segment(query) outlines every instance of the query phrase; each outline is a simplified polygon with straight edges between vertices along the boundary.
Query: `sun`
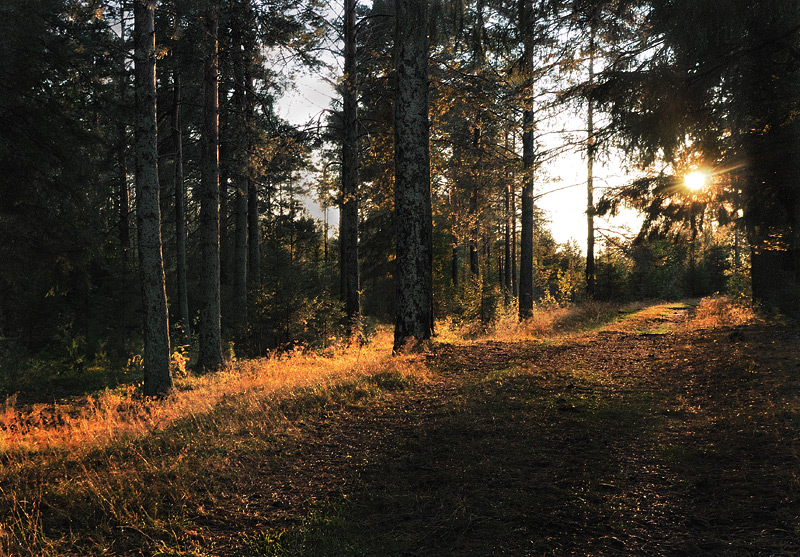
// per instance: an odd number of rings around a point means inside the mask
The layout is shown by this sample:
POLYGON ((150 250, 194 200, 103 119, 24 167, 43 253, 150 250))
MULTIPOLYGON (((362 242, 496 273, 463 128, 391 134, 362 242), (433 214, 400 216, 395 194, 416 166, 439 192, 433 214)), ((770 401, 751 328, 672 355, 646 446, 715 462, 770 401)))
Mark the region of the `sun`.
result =
POLYGON ((708 176, 705 172, 699 171, 694 171, 684 176, 684 181, 687 188, 692 191, 698 191, 702 189, 706 184, 708 180, 708 176))

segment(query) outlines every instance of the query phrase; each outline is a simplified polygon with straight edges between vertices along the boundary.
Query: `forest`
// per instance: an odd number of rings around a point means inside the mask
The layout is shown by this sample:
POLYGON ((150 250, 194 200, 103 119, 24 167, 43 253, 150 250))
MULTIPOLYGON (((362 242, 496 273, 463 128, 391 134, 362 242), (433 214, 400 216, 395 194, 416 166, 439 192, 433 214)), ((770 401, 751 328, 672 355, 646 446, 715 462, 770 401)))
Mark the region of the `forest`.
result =
POLYGON ((800 487, 795 476, 800 410, 796 321, 800 311, 800 8, 796 0, 336 0, 4 0, 0 5, 0 353, 0 518, 0 553, 11 555, 184 555, 793 554, 800 549, 800 487), (563 243, 542 201, 563 190, 580 191, 565 208, 583 221, 563 243), (330 102, 305 121, 286 117, 313 88, 333 91, 330 102), (528 480, 553 491, 515 499, 528 480), (480 465, 460 470, 457 445, 480 465), (752 460, 757 447, 780 462, 752 460), (498 486, 489 472, 512 469, 498 486), (546 453, 522 459, 531 443, 546 453), (673 512, 666 501, 693 501, 673 512))

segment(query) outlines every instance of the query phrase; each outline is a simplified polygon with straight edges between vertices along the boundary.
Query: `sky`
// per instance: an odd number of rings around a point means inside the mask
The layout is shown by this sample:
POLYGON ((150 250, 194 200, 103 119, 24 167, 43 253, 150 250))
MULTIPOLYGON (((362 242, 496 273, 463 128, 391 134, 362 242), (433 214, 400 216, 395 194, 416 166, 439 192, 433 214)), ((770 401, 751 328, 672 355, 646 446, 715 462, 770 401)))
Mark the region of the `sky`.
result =
MULTIPOLYGON (((586 161, 579 153, 567 152, 544 166, 539 175, 543 177, 535 185, 536 205, 545 211, 553 237, 559 244, 575 240, 585 254, 587 233, 586 204, 586 161)), ((302 125, 319 118, 322 113, 329 108, 335 91, 330 83, 323 76, 300 72, 295 75, 295 88, 287 92, 277 103, 278 114, 293 124, 302 125)), ((619 164, 595 162, 595 201, 605 187, 619 185, 626 180, 619 164)), ((642 220, 632 211, 624 211, 614 219, 595 218, 595 228, 600 231, 625 229, 636 232, 642 220)), ((306 207, 314 217, 322 220, 323 208, 313 199, 306 199, 306 207)), ((328 218, 333 236, 338 226, 338 215, 336 209, 331 209, 328 218)), ((596 252, 602 247, 602 233, 598 232, 596 252)))

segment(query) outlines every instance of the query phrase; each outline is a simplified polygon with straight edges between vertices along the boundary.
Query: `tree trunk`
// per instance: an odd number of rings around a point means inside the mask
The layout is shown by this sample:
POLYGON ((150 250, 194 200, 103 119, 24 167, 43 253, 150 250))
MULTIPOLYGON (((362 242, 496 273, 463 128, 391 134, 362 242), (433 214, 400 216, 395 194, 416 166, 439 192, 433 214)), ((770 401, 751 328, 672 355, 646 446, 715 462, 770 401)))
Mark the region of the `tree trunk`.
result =
MULTIPOLYGON (((260 265, 261 261, 260 242, 260 228, 259 197, 258 184, 251 174, 248 174, 248 195, 247 208, 248 230, 248 264, 247 275, 250 291, 257 291, 261 285, 261 276, 260 265)), ((245 99, 247 104, 248 118, 252 121, 255 110, 253 95, 251 90, 253 81, 249 64, 245 69, 247 88, 245 99)))
POLYGON ((118 64, 119 74, 118 84, 119 110, 117 125, 117 161, 118 183, 117 208, 121 258, 121 282, 118 319, 121 342, 124 351, 127 342, 128 328, 127 318, 128 310, 128 291, 129 253, 131 245, 130 236, 130 205, 127 175, 128 171, 126 156, 127 137, 125 112, 127 88, 126 84, 127 70, 125 65, 126 61, 127 48, 125 38, 126 30, 124 1, 120 0, 120 43, 118 64))
POLYGON ((451 281, 453 288, 458 286, 459 254, 457 240, 456 235, 452 235, 452 248, 450 269, 451 281))
POLYGON ((240 22, 235 22, 234 37, 235 52, 234 57, 234 103, 237 117, 234 121, 237 129, 230 135, 235 139, 234 144, 236 152, 234 159, 235 165, 236 186, 234 198, 234 247, 233 270, 233 292, 232 301, 233 309, 232 324, 236 332, 241 334, 246 327, 247 317, 248 205, 250 169, 249 164, 249 121, 246 94, 248 87, 246 79, 247 53, 240 22))
POLYGON ((218 0, 209 0, 205 17, 205 44, 203 80, 203 126, 201 136, 202 152, 200 192, 200 215, 201 273, 198 367, 202 370, 215 370, 222 366, 220 304, 220 273, 219 152, 218 43, 218 0))
POLYGON ((504 210, 505 214, 504 233, 504 259, 505 263, 504 267, 503 288, 505 305, 510 304, 510 297, 512 290, 512 267, 511 263, 512 259, 511 233, 512 223, 511 207, 512 187, 510 183, 506 185, 504 210))
POLYGON ((120 106, 120 114, 117 124, 117 159, 118 181, 118 203, 119 231, 123 262, 127 265, 129 251, 131 246, 130 239, 130 220, 129 193, 127 179, 126 146, 127 141, 126 126, 122 108, 125 104, 126 90, 125 78, 126 74, 125 61, 125 34, 126 30, 124 4, 120 2, 120 55, 118 63, 120 74, 118 85, 118 91, 120 106))
POLYGON ((595 296, 596 284, 596 273, 594 253, 595 246, 594 227, 593 174, 593 169, 595 153, 594 120, 594 111, 591 93, 594 82, 595 31, 594 21, 592 21, 590 32, 589 57, 589 93, 587 97, 588 108, 587 113, 587 127, 588 131, 587 144, 587 242, 586 269, 586 287, 587 295, 590 299, 595 296))
POLYGON ((511 274, 512 294, 516 299, 519 295, 519 286, 517 260, 517 211, 516 192, 513 186, 515 182, 515 177, 512 177, 511 196, 511 274))
POLYGON ((176 276, 177 294, 179 307, 180 343, 185 346, 189 344, 191 335, 188 302, 186 255, 187 228, 185 202, 185 185, 183 167, 183 150, 180 112, 182 103, 181 96, 181 81, 180 72, 177 65, 173 73, 174 87, 173 122, 173 136, 175 147, 174 171, 176 246, 176 276))
POLYGON ((397 310, 393 350, 398 351, 412 339, 419 341, 429 339, 433 333, 432 232, 432 217, 430 179, 428 108, 428 73, 427 0, 395 0, 396 18, 394 61, 396 73, 395 121, 395 199, 397 310))
POLYGON ((149 396, 162 396, 173 387, 169 367, 170 359, 170 345, 160 223, 156 105, 156 63, 154 17, 154 3, 146 0, 135 0, 134 5, 136 108, 135 112, 137 213, 140 275, 142 287, 144 314, 144 395, 149 396))
POLYGON ((533 203, 534 139, 533 130, 534 126, 533 91, 533 38, 531 32, 532 7, 530 0, 520 0, 520 31, 523 35, 523 52, 521 72, 525 81, 523 104, 523 174, 521 232, 521 248, 519 298, 519 310, 520 320, 532 316, 533 300, 533 236, 534 218, 533 203))
POLYGON ((351 335, 358 330, 360 317, 358 251, 358 154, 357 92, 358 88, 356 64, 356 0, 344 0, 344 81, 342 89, 343 108, 342 163, 341 171, 342 195, 340 225, 341 259, 340 263, 341 283, 341 295, 345 305, 347 334, 351 335))
POLYGON ((473 188, 470 193, 469 204, 469 213, 471 221, 470 226, 469 253, 469 262, 470 272, 473 279, 478 279, 480 274, 479 262, 478 245, 479 226, 478 222, 479 218, 478 213, 478 195, 474 183, 473 188))
MULTIPOLYGON (((218 199, 219 240, 220 262, 220 283, 227 295, 231 279, 231 274, 233 263, 229 222, 230 211, 229 206, 229 187, 231 170, 230 157, 230 147, 228 139, 230 135, 226 120, 221 120, 218 115, 217 123, 218 167, 218 186, 219 190, 218 199)), ((227 91, 217 91, 217 114, 220 114, 219 98, 226 99, 227 91)), ((228 312, 226 311, 225 318, 227 326, 228 318, 228 312)))

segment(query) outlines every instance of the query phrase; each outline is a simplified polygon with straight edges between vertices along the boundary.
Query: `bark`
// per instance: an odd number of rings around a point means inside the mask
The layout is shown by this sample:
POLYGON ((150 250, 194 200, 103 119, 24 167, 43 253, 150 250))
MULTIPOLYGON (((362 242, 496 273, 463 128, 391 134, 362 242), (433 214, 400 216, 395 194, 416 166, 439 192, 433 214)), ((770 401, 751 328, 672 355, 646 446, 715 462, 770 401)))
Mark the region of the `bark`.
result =
POLYGON ((520 319, 531 317, 533 305, 533 228, 534 224, 533 189, 534 138, 533 134, 534 122, 533 95, 533 38, 530 30, 532 15, 531 0, 520 0, 520 30, 523 35, 523 52, 521 73, 526 81, 523 103, 523 174, 521 229, 521 246, 519 289, 519 311, 520 319))
POLYGON ((355 20, 356 0, 345 0, 344 29, 345 56, 344 61, 343 108, 342 163, 341 170, 342 196, 340 223, 341 258, 340 265, 341 287, 341 297, 345 304, 347 334, 351 335, 358 329, 360 317, 358 249, 358 153, 357 92, 358 88, 356 64, 356 27, 355 20))
POLYGON ((154 18, 154 3, 146 0, 136 0, 134 4, 135 36, 135 90, 136 96, 135 127, 137 225, 138 235, 140 275, 142 287, 144 314, 144 395, 149 396, 162 396, 172 388, 169 365, 170 359, 170 345, 160 223, 156 105, 156 64, 154 18))
POLYGON ((469 264, 471 276, 475 279, 479 278, 480 272, 479 266, 478 243, 479 228, 478 219, 478 195, 474 186, 470 193, 469 204, 469 211, 471 222, 469 245, 469 264))
MULTIPOLYGON (((247 182, 248 192, 247 210, 248 230, 248 262, 247 277, 250 291, 257 291, 261 285, 261 277, 260 264, 261 260, 260 243, 260 233, 259 192, 257 183, 249 173, 247 182)), ((248 112, 248 117, 252 120, 255 110, 254 98, 251 90, 253 81, 249 65, 245 69, 246 82, 248 87, 245 96, 248 112)))
POLYGON ((451 280, 453 287, 457 287, 458 285, 459 251, 458 250, 457 239, 455 235, 453 235, 452 240, 452 249, 450 270, 451 280))
POLYGON ((592 299, 595 295, 596 285, 596 270, 594 252, 595 248, 594 217, 595 212, 593 198, 593 169, 595 153, 594 120, 594 110, 591 93, 594 82, 595 31, 594 22, 591 22, 589 52, 589 76, 588 80, 590 93, 588 97, 587 124, 588 133, 587 142, 587 242, 586 269, 586 280, 587 296, 592 299))
POLYGON ((234 101, 236 113, 236 131, 235 135, 236 186, 234 197, 234 246, 233 269, 233 293, 232 300, 233 310, 232 323, 235 330, 240 333, 245 330, 247 319, 247 296, 248 226, 249 156, 249 122, 246 96, 247 86, 246 77, 247 53, 239 23, 235 23, 234 38, 235 51, 234 70, 234 101))
POLYGON ((191 335, 188 302, 186 258, 187 225, 185 203, 185 186, 183 166, 183 148, 180 113, 182 104, 181 93, 181 81, 180 70, 176 67, 173 74, 174 86, 173 121, 173 138, 175 146, 174 181, 175 201, 174 199, 176 242, 176 278, 180 332, 180 344, 185 346, 189 344, 191 335))
MULTIPOLYGON (((470 271, 473 279, 478 279, 480 275, 479 257, 478 250, 478 240, 480 231, 479 222, 479 213, 478 184, 473 181, 478 180, 481 175, 481 164, 479 155, 479 161, 474 169, 469 200, 469 212, 471 223, 469 246, 469 261, 470 271)), ((472 141, 473 152, 478 152, 480 148, 480 142, 481 132, 480 127, 476 126, 473 131, 473 143, 472 141)))
MULTIPOLYGON (((512 186, 511 191, 511 270, 512 294, 515 298, 519 296, 519 287, 517 259, 517 212, 516 191, 512 186)), ((515 181, 512 177, 512 185, 515 181)))
MULTIPOLYGON (((120 242, 122 253, 123 263, 127 265, 129 251, 131 246, 130 239, 130 205, 127 178, 126 144, 127 139, 125 119, 120 115, 117 124, 117 158, 118 180, 118 210, 120 242)), ((120 55, 118 63, 120 74, 118 85, 119 100, 121 107, 125 105, 126 89, 125 77, 126 73, 125 62, 125 34, 126 30, 125 19, 124 3, 120 3, 120 36, 121 40, 120 55)))
POLYGON ((504 275, 502 280, 505 306, 510 303, 510 297, 512 290, 512 267, 511 263, 512 259, 511 230, 512 226, 511 199, 513 193, 511 183, 506 185, 504 212, 505 212, 504 235, 504 275))
POLYGON ((421 340, 429 339, 433 333, 432 234, 428 109, 428 71, 427 0, 395 0, 396 20, 394 58, 396 73, 395 112, 395 199, 397 310, 394 340, 395 352, 412 339, 421 340))
POLYGON ((198 367, 202 370, 215 370, 222 366, 220 304, 220 286, 219 155, 218 41, 218 0, 209 0, 205 17, 205 45, 203 72, 203 126, 201 136, 202 151, 200 193, 200 218, 199 229, 201 256, 200 320, 199 325, 198 367))
POLYGON ((119 71, 118 90, 120 109, 117 124, 117 150, 116 154, 118 175, 117 180, 117 208, 121 255, 121 283, 119 304, 119 329, 123 347, 127 344, 128 325, 127 321, 128 305, 128 284, 130 240, 130 204, 128 182, 127 176, 128 172, 126 153, 127 138, 126 119, 123 115, 123 109, 126 104, 126 81, 127 71, 125 66, 127 50, 125 39, 126 30, 124 2, 120 1, 120 41, 119 58, 117 62, 119 71))
MULTIPOLYGON (((231 282, 231 272, 233 264, 232 258, 231 239, 229 223, 229 186, 231 170, 229 143, 226 139, 230 136, 228 128, 218 119, 217 139, 218 145, 218 175, 219 193, 218 197, 220 269, 220 284, 227 289, 231 282)), ((224 90, 218 91, 217 99, 221 98, 225 99, 228 93, 224 90)), ((220 110, 218 105, 217 111, 218 115, 220 110)), ((228 316, 226 311, 226 323, 228 316)))

